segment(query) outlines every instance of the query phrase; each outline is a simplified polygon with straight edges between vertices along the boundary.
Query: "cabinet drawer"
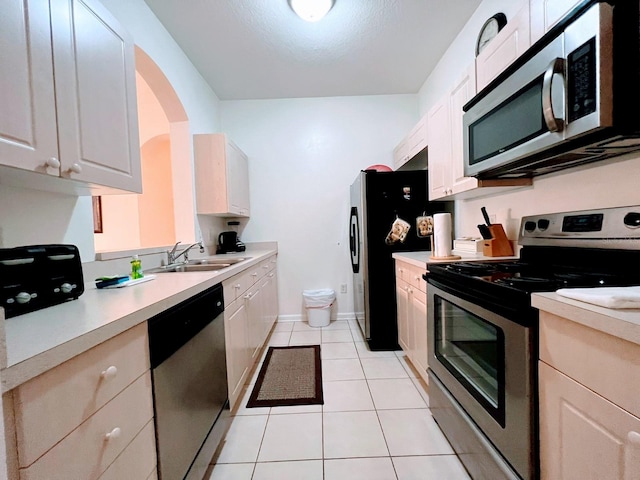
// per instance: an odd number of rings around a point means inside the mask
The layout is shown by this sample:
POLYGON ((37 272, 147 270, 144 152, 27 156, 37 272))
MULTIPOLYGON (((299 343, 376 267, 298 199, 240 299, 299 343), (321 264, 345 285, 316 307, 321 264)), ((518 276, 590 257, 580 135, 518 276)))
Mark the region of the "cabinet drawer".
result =
POLYGON ((427 270, 404 262, 396 261, 396 277, 406 282, 411 286, 425 293, 426 293, 426 281, 421 277, 427 270))
POLYGON ((143 323, 35 378, 14 390, 14 404, 16 423, 18 448, 21 466, 28 466, 69 433, 150 368, 148 348, 147 325, 143 323))
POLYGON ((629 342, 546 312, 540 312, 540 359, 551 366, 636 416, 640 418, 640 370, 637 363, 640 358, 640 345, 629 342))
POLYGON ((156 470, 157 463, 154 426, 153 421, 149 421, 143 429, 118 457, 107 469, 99 480, 104 480, 145 479, 148 475, 156 470))
MULTIPOLYGON (((40 480, 97 479, 148 423, 153 417, 153 413, 150 372, 147 372, 88 419, 29 467, 20 470, 20 480, 40 480), (114 434, 116 428, 120 429, 118 434, 114 434), (111 432, 112 438, 106 437, 111 432)), ((43 420, 42 427, 47 424, 43 420)))

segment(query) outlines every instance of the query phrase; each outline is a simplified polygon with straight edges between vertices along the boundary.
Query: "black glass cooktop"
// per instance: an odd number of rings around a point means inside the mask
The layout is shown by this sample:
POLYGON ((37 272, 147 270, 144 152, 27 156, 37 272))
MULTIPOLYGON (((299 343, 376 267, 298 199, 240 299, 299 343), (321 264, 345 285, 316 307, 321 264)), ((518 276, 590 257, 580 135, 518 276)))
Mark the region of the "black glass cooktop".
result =
POLYGON ((621 265, 593 266, 595 270, 588 264, 562 265, 537 261, 515 260, 511 261, 492 261, 462 262, 446 264, 434 264, 429 266, 429 272, 436 277, 456 279, 462 285, 480 281, 528 293, 552 291, 562 288, 600 287, 609 286, 627 286, 640 284, 640 275, 632 268, 625 268, 621 265))

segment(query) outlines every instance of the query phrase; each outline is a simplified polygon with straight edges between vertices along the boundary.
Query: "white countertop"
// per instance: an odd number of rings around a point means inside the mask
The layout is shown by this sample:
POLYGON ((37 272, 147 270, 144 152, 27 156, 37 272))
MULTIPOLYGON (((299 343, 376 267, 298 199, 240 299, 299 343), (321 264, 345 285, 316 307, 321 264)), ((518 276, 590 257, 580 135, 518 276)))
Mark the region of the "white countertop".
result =
POLYGON ((532 306, 536 308, 570 320, 583 325, 640 345, 640 309, 611 309, 567 298, 554 293, 536 293, 531 296, 532 306))
POLYGON ((250 257, 249 260, 218 271, 156 274, 154 280, 126 287, 113 289, 97 289, 94 282, 85 283, 85 291, 78 299, 8 319, 3 320, 5 346, 4 355, 0 357, 2 372, 2 391, 6 392, 32 378, 115 336, 198 293, 227 279, 277 252, 276 248, 249 248, 244 253, 226 256, 250 257))

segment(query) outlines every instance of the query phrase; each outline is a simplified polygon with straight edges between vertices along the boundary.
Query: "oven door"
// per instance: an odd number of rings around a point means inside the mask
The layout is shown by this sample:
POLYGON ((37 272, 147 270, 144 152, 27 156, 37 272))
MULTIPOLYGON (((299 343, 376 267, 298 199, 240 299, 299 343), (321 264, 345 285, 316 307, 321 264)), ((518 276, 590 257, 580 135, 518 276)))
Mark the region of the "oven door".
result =
POLYGON ((470 300, 449 287, 429 278, 427 320, 429 344, 429 368, 453 398, 511 466, 523 478, 532 478, 531 472, 535 470, 534 464, 535 380, 532 331, 524 322, 513 321, 470 300))

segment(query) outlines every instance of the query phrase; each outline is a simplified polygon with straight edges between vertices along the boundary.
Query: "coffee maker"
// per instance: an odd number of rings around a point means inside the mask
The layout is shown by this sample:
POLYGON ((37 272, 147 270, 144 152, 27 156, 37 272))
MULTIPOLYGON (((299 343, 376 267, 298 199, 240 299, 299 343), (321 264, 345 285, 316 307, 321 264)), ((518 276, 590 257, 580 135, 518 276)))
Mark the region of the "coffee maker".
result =
POLYGON ((240 241, 237 230, 240 222, 236 221, 230 221, 228 224, 232 230, 220 233, 218 237, 218 246, 217 253, 223 253, 242 252, 246 250, 246 246, 240 241))

